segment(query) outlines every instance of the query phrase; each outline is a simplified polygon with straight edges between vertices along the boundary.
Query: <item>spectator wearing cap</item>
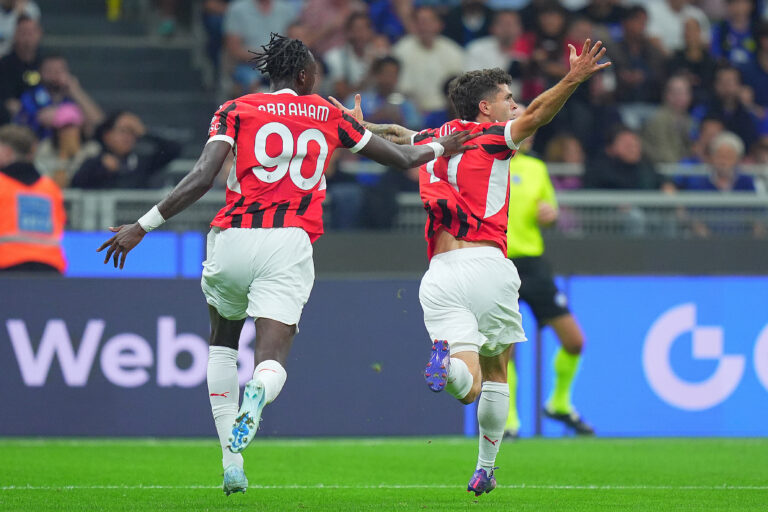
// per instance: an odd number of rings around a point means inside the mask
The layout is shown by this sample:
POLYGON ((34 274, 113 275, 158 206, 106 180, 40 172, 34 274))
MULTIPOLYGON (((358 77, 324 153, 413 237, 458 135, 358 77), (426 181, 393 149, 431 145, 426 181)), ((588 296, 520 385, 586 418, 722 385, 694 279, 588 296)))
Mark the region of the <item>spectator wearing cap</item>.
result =
POLYGON ((151 178, 171 161, 179 155, 182 147, 177 142, 147 133, 145 126, 137 116, 130 112, 122 111, 111 114, 97 130, 96 137, 103 147, 100 154, 85 161, 72 179, 71 186, 75 188, 94 189, 137 188, 150 188, 153 184, 151 178), (140 147, 136 144, 141 139, 144 147, 140 147))
POLYGON ((94 127, 103 120, 104 115, 100 108, 81 87, 76 77, 69 72, 67 61, 61 55, 50 55, 42 59, 40 70, 41 83, 23 94, 20 99, 21 108, 16 117, 16 122, 29 127, 35 132, 38 138, 43 139, 51 136, 54 130, 73 125, 84 128, 85 133, 91 133, 94 127))
POLYGON ((42 31, 38 22, 32 18, 22 17, 18 21, 14 35, 12 51, 0 60, 0 121, 3 117, 7 121, 18 113, 21 107, 19 99, 24 92, 39 85, 40 81, 40 65, 39 46, 42 35, 42 31))
POLYGON ((690 83, 685 75, 677 75, 672 77, 667 81, 663 97, 663 104, 651 118, 646 123, 643 130, 643 141, 647 157, 655 163, 668 162, 666 163, 678 162, 690 154, 691 144, 691 134, 694 124, 693 118, 689 114, 692 96, 690 83))
POLYGON ((40 9, 34 1, 28 0, 0 0, 0 57, 8 54, 11 50, 13 44, 15 32, 18 24, 19 19, 24 17, 38 21, 40 18, 40 9))
POLYGON ((617 77, 617 100, 620 102, 659 103, 660 93, 665 77, 665 58, 663 54, 647 35, 647 13, 645 8, 639 5, 634 5, 627 10, 622 21, 623 32, 623 40, 611 48, 612 59, 617 77))
POLYGON ((415 33, 404 37, 393 47, 393 54, 401 63, 400 91, 412 98, 426 117, 425 124, 430 125, 442 123, 431 123, 430 119, 444 119, 447 108, 447 100, 442 89, 447 79, 462 72, 464 59, 463 49, 453 41, 441 34, 443 23, 436 10, 430 7, 419 7, 414 12, 415 33))

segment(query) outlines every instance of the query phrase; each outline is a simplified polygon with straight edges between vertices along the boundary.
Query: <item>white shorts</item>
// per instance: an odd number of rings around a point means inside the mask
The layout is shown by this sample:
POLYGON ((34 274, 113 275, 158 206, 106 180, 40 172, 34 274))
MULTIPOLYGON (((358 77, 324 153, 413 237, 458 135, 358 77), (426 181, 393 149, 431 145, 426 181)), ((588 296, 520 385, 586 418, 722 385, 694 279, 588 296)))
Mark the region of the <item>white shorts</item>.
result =
POLYGON ((207 259, 203 262, 202 288, 208 304, 216 308, 222 317, 232 320, 248 317, 273 319, 288 325, 298 324, 303 308, 309 297, 314 281, 313 248, 306 232, 300 228, 237 228, 221 229, 213 226, 207 237, 207 259))
POLYGON ((424 312, 424 322, 432 340, 448 340, 452 353, 471 351, 488 357, 500 354, 512 344, 526 340, 518 303, 518 292, 521 282, 516 268, 512 262, 503 256, 499 249, 490 247, 480 247, 453 250, 433 257, 428 270, 422 279, 419 294, 420 301, 424 312))

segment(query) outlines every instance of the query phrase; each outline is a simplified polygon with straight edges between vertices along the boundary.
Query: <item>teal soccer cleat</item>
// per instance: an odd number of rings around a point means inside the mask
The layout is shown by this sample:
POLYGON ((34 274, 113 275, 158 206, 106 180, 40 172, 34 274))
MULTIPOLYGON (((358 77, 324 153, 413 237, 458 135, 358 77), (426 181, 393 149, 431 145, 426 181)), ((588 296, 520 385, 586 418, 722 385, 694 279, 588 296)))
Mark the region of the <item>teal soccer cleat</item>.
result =
POLYGON ((234 453, 239 453, 245 450, 253 438, 258 428, 261 418, 262 411, 265 405, 265 393, 262 384, 252 380, 246 384, 243 395, 243 400, 237 417, 233 426, 232 433, 229 437, 229 448, 234 453))
POLYGON ((240 492, 245 493, 249 484, 243 469, 233 464, 227 467, 224 472, 224 476, 222 488, 228 497, 230 494, 240 492))

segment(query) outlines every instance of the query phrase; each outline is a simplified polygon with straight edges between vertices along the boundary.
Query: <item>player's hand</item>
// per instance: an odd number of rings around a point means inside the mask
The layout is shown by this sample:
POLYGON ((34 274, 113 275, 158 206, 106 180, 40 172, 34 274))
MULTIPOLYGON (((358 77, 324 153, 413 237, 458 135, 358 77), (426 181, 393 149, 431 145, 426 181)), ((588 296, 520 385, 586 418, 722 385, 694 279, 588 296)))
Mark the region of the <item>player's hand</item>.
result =
POLYGON ((476 144, 464 144, 467 142, 480 136, 483 132, 481 131, 471 134, 469 130, 464 130, 462 131, 457 131, 447 136, 436 139, 435 141, 441 144, 445 150, 443 156, 448 156, 474 149, 478 147, 476 144))
POLYGON ((537 215, 537 223, 543 226, 547 226, 553 223, 557 220, 558 214, 557 209, 550 204, 544 201, 540 201, 538 204, 537 215))
POLYGON ((333 96, 329 96, 329 100, 338 108, 343 112, 348 115, 356 119, 357 121, 362 123, 364 121, 363 114, 361 107, 361 94, 356 94, 354 99, 355 103, 354 109, 351 110, 347 108, 333 96))
POLYGON ((114 267, 118 269, 118 259, 119 261, 119 268, 123 269, 127 255, 143 238, 147 232, 137 223, 129 225, 123 225, 119 227, 109 227, 110 231, 117 234, 109 239, 96 250, 100 252, 108 247, 104 262, 105 265, 112 257, 114 263, 114 267))
POLYGON ((570 64, 570 70, 568 75, 579 83, 583 82, 590 78, 596 72, 611 66, 611 62, 599 63, 606 53, 606 48, 602 47, 602 42, 599 41, 593 45, 590 39, 587 39, 584 44, 580 55, 577 55, 577 50, 573 45, 569 44, 570 54, 569 58, 570 64))

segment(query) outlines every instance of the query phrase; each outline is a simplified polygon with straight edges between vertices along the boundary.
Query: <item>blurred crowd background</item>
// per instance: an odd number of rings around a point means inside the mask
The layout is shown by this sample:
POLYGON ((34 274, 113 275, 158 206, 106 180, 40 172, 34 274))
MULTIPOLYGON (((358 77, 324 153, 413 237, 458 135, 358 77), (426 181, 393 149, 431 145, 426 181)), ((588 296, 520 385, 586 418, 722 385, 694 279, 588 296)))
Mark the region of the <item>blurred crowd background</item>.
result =
MULTIPOLYGON (((269 82, 249 65, 252 54, 274 31, 305 41, 323 66, 318 94, 332 95, 351 106, 354 93, 361 93, 367 120, 380 123, 398 123, 413 129, 437 126, 453 117, 445 95, 449 80, 464 71, 497 66, 511 73, 516 100, 525 104, 568 73, 568 43, 580 47, 585 39, 603 40, 614 66, 580 88, 553 122, 538 132, 527 151, 549 162, 557 190, 603 189, 678 194, 689 191, 764 193, 764 176, 768 163, 768 2, 761 0, 487 0, 189 0, 71 0, 0 0, 0 122, 33 132, 38 141, 34 157, 35 167, 65 189, 162 189, 178 181, 202 147, 211 114, 220 102, 238 95, 267 90, 269 82)), ((399 210, 398 194, 418 191, 417 170, 399 173, 344 153, 335 159, 329 172, 330 228, 391 229, 399 210)), ((689 231, 696 236, 711 236, 713 226, 699 223, 689 231)), ((753 222, 748 229, 753 236, 765 236, 764 224, 753 222)), ((226 168, 219 186, 225 186, 226 168)))

